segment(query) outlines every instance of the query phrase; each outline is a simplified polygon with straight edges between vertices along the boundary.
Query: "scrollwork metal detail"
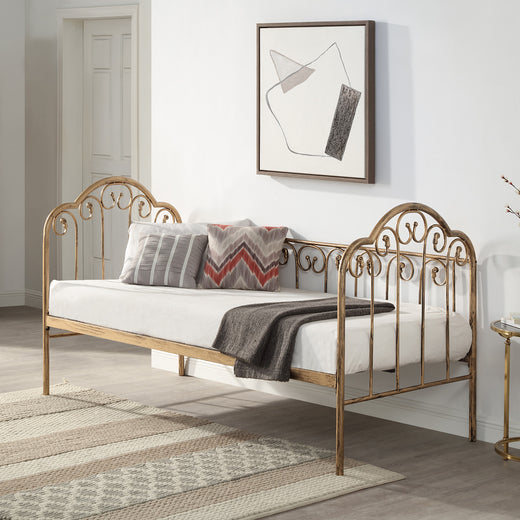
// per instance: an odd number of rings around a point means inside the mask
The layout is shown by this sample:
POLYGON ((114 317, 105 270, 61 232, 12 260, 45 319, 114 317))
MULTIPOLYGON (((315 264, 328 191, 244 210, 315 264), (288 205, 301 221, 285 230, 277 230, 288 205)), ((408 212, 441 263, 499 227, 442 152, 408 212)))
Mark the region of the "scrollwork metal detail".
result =
POLYGON ((381 274, 382 268, 382 264, 380 256, 384 256, 386 253, 380 255, 379 251, 366 248, 361 248, 351 256, 351 261, 348 267, 349 274, 356 279, 361 277, 366 273, 373 277, 377 277, 381 274))
POLYGON ((287 265, 289 258, 289 252, 287 247, 283 247, 281 253, 279 261, 279 265, 283 266, 286 265, 287 265))
POLYGON ((132 205, 134 197, 132 187, 125 183, 122 182, 118 183, 111 183, 104 186, 100 192, 100 205, 107 211, 116 207, 121 210, 128 210, 132 205), (120 190, 125 190, 124 191, 120 191, 116 198, 114 191, 115 186, 118 186, 120 190), (107 198, 107 192, 110 189, 108 196, 110 203, 105 202, 107 198), (126 204, 122 203, 127 196, 129 201, 126 204))
POLYGON ((425 216, 422 212, 414 210, 404 211, 398 216, 395 229, 400 244, 407 245, 411 243, 411 242, 420 243, 424 242, 427 232, 427 220, 425 216), (403 223, 408 235, 404 238, 404 233, 402 229, 403 223), (407 221, 404 220, 406 217, 407 221))
POLYGON ((176 217, 174 213, 170 210, 166 208, 160 208, 156 213, 154 218, 154 222, 158 222, 162 219, 162 223, 175 223, 176 221, 176 217))
POLYGON ((451 241, 448 247, 447 258, 453 258, 455 262, 458 266, 464 266, 470 262, 470 257, 467 246, 462 239, 457 237, 451 241), (455 253, 452 252, 455 246, 455 253))
POLYGON ((439 224, 435 223, 428 227, 426 235, 424 242, 424 249, 427 254, 429 252, 428 247, 431 239, 431 252, 434 254, 442 254, 445 250, 447 246, 448 241, 448 237, 445 229, 443 229, 439 224))
POLYGON ((67 218, 70 218, 73 224, 74 234, 75 258, 75 266, 74 270, 75 274, 75 279, 79 278, 78 277, 78 243, 79 237, 78 222, 76 218, 72 212, 68 210, 64 210, 57 212, 51 220, 51 228, 55 235, 61 238, 68 234, 69 228, 69 222, 67 218), (57 226, 57 222, 61 227, 61 231, 57 226), (67 217, 63 216, 67 214, 67 217))
POLYGON ((323 288, 324 292, 328 292, 329 270, 333 258, 337 270, 346 247, 339 244, 313 243, 308 241, 293 239, 287 239, 282 249, 279 262, 280 266, 286 266, 292 254, 294 259, 295 279, 295 287, 299 289, 300 273, 312 273, 323 277, 323 288), (310 253, 309 249, 315 253, 315 254, 310 253))
POLYGON ((81 203, 78 208, 80 216, 82 220, 87 221, 92 219, 94 215, 94 201, 97 207, 99 207, 102 212, 103 207, 102 203, 100 199, 93 195, 90 195, 84 199, 81 203), (86 209, 86 215, 85 212, 85 207, 86 209))
POLYGON ((380 232, 376 239, 374 244, 376 252, 379 257, 384 257, 388 255, 392 248, 392 239, 395 243, 394 250, 397 246, 397 242, 399 241, 399 237, 395 230, 391 227, 385 226, 380 232))
MULTIPOLYGON (((405 253, 400 253, 399 257, 398 274, 400 280, 405 281, 409 281, 413 279, 415 273, 415 269, 414 264, 411 258, 405 253)), ((389 261, 386 267, 387 273, 387 278, 389 277, 390 269, 395 260, 396 265, 398 256, 394 255, 389 261)))
POLYGON ((52 223, 52 229, 55 235, 60 236, 60 237, 65 236, 68 232, 69 228, 69 224, 67 218, 63 215, 67 215, 71 218, 74 225, 75 232, 77 235, 77 221, 74 215, 70 211, 64 210, 59 213, 53 218, 52 223), (57 222, 61 227, 61 231, 57 227, 57 222))
POLYGON ((326 265, 326 256, 323 250, 319 246, 308 244, 298 249, 296 259, 297 257, 297 264, 299 269, 305 272, 311 270, 315 273, 318 274, 322 273, 325 269, 326 265), (306 254, 304 258, 305 258, 306 264, 302 263, 302 257, 303 251, 308 248, 313 249, 319 253, 320 257, 316 256, 311 257, 311 254, 306 254), (319 266, 319 262, 321 262, 321 267, 319 266))
POLYGON ((445 286, 447 281, 446 264, 443 260, 434 258, 426 261, 425 264, 425 269, 430 268, 430 274, 432 281, 436 286, 441 287, 445 286), (431 265, 435 263, 437 265, 431 265))

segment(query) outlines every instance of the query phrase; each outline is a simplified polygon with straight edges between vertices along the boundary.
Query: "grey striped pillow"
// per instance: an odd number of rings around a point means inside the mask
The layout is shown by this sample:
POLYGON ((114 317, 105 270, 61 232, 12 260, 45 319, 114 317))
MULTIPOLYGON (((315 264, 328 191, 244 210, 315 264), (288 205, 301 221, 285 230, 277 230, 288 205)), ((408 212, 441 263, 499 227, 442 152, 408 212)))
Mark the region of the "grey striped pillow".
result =
POLYGON ((196 278, 207 243, 207 235, 183 235, 151 234, 143 237, 139 240, 136 265, 127 271, 121 281, 125 283, 144 285, 155 285, 190 288, 196 288, 197 284, 196 278))

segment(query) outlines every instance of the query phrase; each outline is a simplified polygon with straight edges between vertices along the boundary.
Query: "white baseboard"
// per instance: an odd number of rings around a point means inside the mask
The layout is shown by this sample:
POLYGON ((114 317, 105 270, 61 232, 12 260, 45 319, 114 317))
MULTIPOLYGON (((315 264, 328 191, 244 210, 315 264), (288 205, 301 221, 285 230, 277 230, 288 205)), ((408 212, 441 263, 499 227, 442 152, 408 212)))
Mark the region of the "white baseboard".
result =
POLYGON ((0 307, 21 306, 25 305, 25 291, 21 290, 16 291, 8 291, 0 293, 0 307))
POLYGON ((42 294, 40 291, 26 290, 19 290, 17 291, 12 291, 0 292, 0 307, 21 306, 25 305, 31 307, 42 308, 42 294))
POLYGON ((42 309, 42 295, 41 291, 36 291, 28 289, 25 292, 25 305, 28 306, 42 309))
MULTIPOLYGON (((410 393, 348 406, 347 410, 376 417, 465 437, 468 433, 468 408, 466 398, 464 402, 464 408, 443 404, 432 403, 418 398, 424 390, 412 393, 418 397, 412 398, 410 393)), ((258 380, 236 378, 233 374, 233 368, 201 360, 189 359, 186 368, 187 375, 245 388, 331 407, 335 407, 335 395, 332 389, 292 380, 287 383, 270 382, 258 380)), ((503 436, 503 422, 484 419, 478 419, 477 424, 477 439, 487 442, 495 442, 503 436)), ((152 367, 178 373, 178 355, 152 350, 152 367)), ((353 387, 347 387, 347 395, 352 397, 365 394, 361 390, 353 387)), ((510 436, 520 436, 520 426, 510 425, 510 436)), ((463 382, 456 385, 468 385, 463 382)))

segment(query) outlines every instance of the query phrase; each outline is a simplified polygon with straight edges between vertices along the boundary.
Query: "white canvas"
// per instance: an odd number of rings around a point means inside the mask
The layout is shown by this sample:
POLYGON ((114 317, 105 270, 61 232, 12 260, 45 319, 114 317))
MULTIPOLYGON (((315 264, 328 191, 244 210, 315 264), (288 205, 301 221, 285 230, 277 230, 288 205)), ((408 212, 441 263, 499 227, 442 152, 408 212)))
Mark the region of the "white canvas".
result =
POLYGON ((364 111, 365 95, 365 26, 340 26, 310 27, 262 27, 259 52, 260 81, 259 86, 259 116, 260 120, 259 153, 259 170, 293 173, 318 174, 331 176, 365 178, 365 115, 364 111), (345 85, 361 93, 344 153, 341 159, 326 155, 325 150, 338 101, 341 85, 345 85), (291 88, 283 88, 291 78, 291 70, 295 85, 291 88), (291 67, 289 59, 296 64, 291 67), (284 73, 289 78, 284 80, 284 73))

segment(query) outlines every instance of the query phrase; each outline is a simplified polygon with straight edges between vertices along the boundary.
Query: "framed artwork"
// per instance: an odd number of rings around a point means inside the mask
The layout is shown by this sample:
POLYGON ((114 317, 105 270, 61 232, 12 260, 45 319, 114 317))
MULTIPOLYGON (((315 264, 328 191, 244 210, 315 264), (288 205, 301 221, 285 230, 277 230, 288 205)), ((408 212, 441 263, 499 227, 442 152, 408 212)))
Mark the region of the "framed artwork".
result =
POLYGON ((374 69, 375 23, 371 21, 257 24, 257 170, 258 174, 330 179, 374 184, 375 118, 374 95, 374 69))

